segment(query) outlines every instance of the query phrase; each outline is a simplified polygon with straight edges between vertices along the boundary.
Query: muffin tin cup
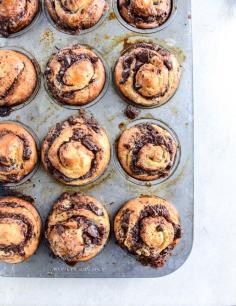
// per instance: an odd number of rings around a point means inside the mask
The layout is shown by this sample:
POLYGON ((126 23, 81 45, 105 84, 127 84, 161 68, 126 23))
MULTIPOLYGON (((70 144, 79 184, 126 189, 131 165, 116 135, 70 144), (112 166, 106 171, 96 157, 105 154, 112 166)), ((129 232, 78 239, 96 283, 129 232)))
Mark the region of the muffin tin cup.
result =
POLYGON ((1 185, 5 187, 16 187, 21 185, 25 183, 35 175, 40 165, 40 142, 37 135, 35 133, 29 126, 19 122, 15 120, 5 120, 0 122, 0 125, 6 123, 13 123, 18 125, 22 127, 28 131, 31 135, 35 141, 36 145, 37 153, 37 162, 33 170, 21 180, 18 182, 12 182, 8 183, 0 182, 0 186, 1 185))
MULTIPOLYGON (((53 96, 48 88, 47 83, 46 76, 45 78, 45 73, 43 73, 44 87, 46 91, 52 102, 56 103, 57 104, 62 107, 72 110, 78 110, 83 108, 89 108, 97 103, 103 98, 107 91, 109 87, 111 77, 110 75, 110 71, 109 66, 105 59, 104 58, 101 53, 94 48, 86 44, 79 44, 79 45, 83 46, 92 51, 99 57, 103 64, 105 71, 105 82, 101 92, 100 93, 94 100, 86 104, 80 105, 71 105, 63 103, 62 103, 55 98, 53 96)), ((45 71, 47 64, 46 65, 44 71, 45 71)), ((50 60, 50 59, 51 58, 47 59, 50 60)))
POLYGON ((41 1, 39 0, 39 4, 38 11, 33 19, 30 24, 21 30, 15 33, 9 34, 9 36, 8 37, 4 37, 4 36, 0 34, 0 38, 4 38, 7 39, 11 38, 15 38, 19 36, 23 35, 33 29, 36 24, 37 24, 39 20, 41 15, 42 9, 41 1))
MULTIPOLYGON (((63 185, 63 186, 67 186, 68 188, 73 187, 71 188, 87 187, 95 183, 101 179, 106 176, 106 173, 110 167, 111 163, 111 162, 113 159, 113 154, 112 143, 109 135, 107 132, 99 122, 98 121, 99 126, 104 130, 108 139, 110 146, 110 158, 108 163, 106 167, 102 173, 98 176, 94 178, 94 179, 87 183, 79 185, 67 184, 64 183, 56 179, 56 177, 55 177, 45 169, 43 170, 45 171, 51 175, 55 180, 56 181, 63 185)), ((89 114, 94 117, 93 114, 88 111, 85 111, 89 114)), ((96 120, 96 117, 95 118, 96 120)))
POLYGON ((106 0, 106 1, 109 6, 109 7, 104 13, 97 23, 93 26, 87 29, 84 29, 82 30, 78 33, 72 33, 68 30, 67 32, 66 30, 61 28, 54 22, 49 13, 46 7, 45 1, 43 0, 43 5, 42 3, 44 14, 51 25, 54 28, 58 31, 65 34, 73 36, 79 36, 84 35, 96 30, 97 28, 101 26, 107 17, 109 12, 109 8, 111 7, 111 0, 106 0))
POLYGON ((6 108, 6 114, 4 114, 0 115, 0 119, 2 117, 6 117, 10 115, 10 113, 20 109, 24 107, 33 101, 36 97, 39 91, 41 84, 41 71, 40 66, 38 62, 34 56, 29 52, 24 49, 25 48, 14 46, 7 46, 5 47, 0 47, 0 50, 11 50, 16 51, 23 54, 29 58, 33 64, 34 65, 37 76, 37 82, 34 90, 31 96, 24 102, 20 104, 13 106, 4 106, 0 107, 0 109, 2 108, 6 108))
POLYGON ((170 25, 173 21, 177 13, 178 9, 178 0, 172 0, 173 2, 171 12, 168 18, 161 26, 153 28, 148 29, 144 29, 138 28, 133 25, 129 24, 121 15, 119 11, 118 6, 117 0, 112 0, 113 8, 114 11, 119 22, 125 27, 129 30, 136 33, 145 34, 152 34, 160 31, 164 29, 170 25))
MULTIPOLYGON (((182 72, 182 68, 178 86, 174 92, 165 102, 160 104, 161 105, 153 105, 147 106, 149 105, 144 105, 137 103, 136 103, 133 101, 124 96, 118 87, 115 80, 115 69, 117 64, 119 60, 119 58, 118 57, 111 69, 112 73, 112 82, 116 91, 116 92, 120 97, 120 98, 128 104, 129 104, 141 109, 151 109, 158 108, 165 105, 166 104, 172 100, 175 95, 178 91, 181 84, 182 72)), ((164 48, 166 49, 168 48, 164 47, 160 44, 158 44, 150 40, 146 41, 146 40, 141 41, 141 40, 136 43, 131 44, 131 45, 123 50, 122 51, 120 54, 120 56, 124 55, 126 52, 135 47, 138 43, 152 43, 156 45, 159 45, 164 48)), ((170 50, 167 51, 171 52, 170 50)))
POLYGON ((174 130, 171 127, 161 120, 157 119, 136 119, 126 126, 125 130, 130 128, 138 124, 142 124, 146 123, 155 124, 166 130, 170 133, 177 145, 177 149, 175 159, 169 175, 165 177, 153 180, 148 180, 150 181, 144 180, 139 180, 133 177, 124 170, 118 158, 117 145, 119 138, 123 131, 120 134, 113 146, 113 161, 115 166, 123 177, 126 180, 136 185, 151 187, 163 183, 172 177, 177 169, 180 163, 181 155, 181 145, 178 137, 174 130))

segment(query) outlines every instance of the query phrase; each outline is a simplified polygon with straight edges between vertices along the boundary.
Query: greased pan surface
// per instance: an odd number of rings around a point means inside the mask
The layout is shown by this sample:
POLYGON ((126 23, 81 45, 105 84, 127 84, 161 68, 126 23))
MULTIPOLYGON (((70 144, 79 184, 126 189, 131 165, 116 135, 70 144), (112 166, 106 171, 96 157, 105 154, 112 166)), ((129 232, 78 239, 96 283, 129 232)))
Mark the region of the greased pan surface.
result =
MULTIPOLYGON (((142 194, 159 196, 173 203, 179 211, 183 229, 183 237, 164 267, 160 269, 155 269, 141 265, 135 258, 128 254, 115 243, 114 236, 112 228, 109 241, 101 253, 91 261, 77 264, 74 268, 67 265, 59 259, 53 257, 43 237, 38 251, 26 262, 16 265, 12 265, 0 263, 0 276, 42 277, 158 277, 166 275, 178 269, 186 260, 191 250, 193 237, 193 115, 192 92, 192 57, 190 0, 183 0, 175 3, 178 7, 174 9, 172 20, 167 25, 154 33, 132 31, 130 27, 125 27, 117 18, 113 9, 116 3, 110 3, 110 8, 106 18, 101 24, 88 33, 75 36, 62 33, 52 26, 43 12, 29 31, 15 37, 5 38, 0 38, 0 47, 10 48, 15 47, 22 48, 35 57, 42 71, 52 53, 58 49, 75 43, 86 44, 98 51, 106 62, 110 73, 110 82, 107 90, 100 100, 86 107, 106 130, 113 148, 111 161, 107 170, 98 180, 86 186, 80 187, 70 187, 59 183, 43 170, 42 165, 30 180, 14 187, 5 188, 1 185, 0 195, 7 194, 9 188, 33 197, 44 222, 55 200, 65 191, 78 191, 86 193, 95 197, 104 204, 109 213, 112 225, 116 213, 123 203, 142 194), (140 41, 152 41, 166 47, 176 55, 182 67, 182 75, 179 88, 173 97, 165 104, 156 108, 142 108, 137 122, 142 121, 161 122, 176 133, 180 145, 178 166, 173 174, 167 179, 160 183, 155 182, 151 184, 138 183, 123 173, 118 164, 115 149, 115 142, 123 128, 134 124, 133 120, 129 120, 124 113, 127 103, 118 93, 112 80, 112 74, 114 65, 122 50, 131 44, 140 41)), ((49 129, 57 123, 78 112, 76 109, 66 108, 55 103, 48 95, 43 85, 43 78, 41 74, 41 86, 34 100, 22 108, 15 110, 7 117, 1 117, 0 121, 9 120, 19 121, 32 129, 41 142, 49 129)))

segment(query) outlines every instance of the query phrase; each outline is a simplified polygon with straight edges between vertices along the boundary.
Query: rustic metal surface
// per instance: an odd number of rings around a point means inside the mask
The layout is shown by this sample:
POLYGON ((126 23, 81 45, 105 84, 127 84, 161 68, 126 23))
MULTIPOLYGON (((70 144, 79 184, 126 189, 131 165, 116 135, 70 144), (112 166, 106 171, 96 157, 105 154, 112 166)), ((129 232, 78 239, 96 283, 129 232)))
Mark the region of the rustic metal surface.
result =
MULTIPOLYGON (((28 181, 11 189, 24 193, 33 197, 44 221, 53 203, 62 192, 70 190, 83 192, 94 196, 104 204, 109 212, 112 224, 114 215, 122 204, 129 199, 144 194, 154 194, 171 201, 177 208, 181 216, 184 234, 182 239, 165 266, 158 270, 143 266, 115 244, 112 229, 110 238, 103 251, 93 260, 70 267, 51 255, 43 237, 38 251, 27 262, 16 265, 0 263, 0 276, 48 277, 158 277, 169 274, 179 268, 186 260, 191 250, 193 237, 193 116, 192 93, 192 57, 190 0, 183 0, 178 2, 178 9, 171 23, 160 31, 150 34, 140 34, 129 30, 118 21, 111 5, 109 13, 103 23, 90 32, 79 36, 68 35, 57 30, 49 22, 43 12, 34 26, 22 35, 6 39, 0 37, 0 47, 10 47, 15 46, 23 48, 32 54, 38 61, 43 72, 49 56, 59 48, 75 43, 87 44, 97 49, 108 63, 111 71, 121 51, 128 43, 143 40, 151 40, 168 48, 175 53, 183 68, 182 76, 179 89, 169 102, 158 108, 142 109, 139 119, 157 119, 164 122, 176 132, 181 146, 181 158, 177 169, 171 177, 159 184, 147 185, 135 183, 122 174, 117 164, 114 152, 108 169, 98 180, 91 184, 83 187, 68 187, 57 182, 40 167, 33 177, 28 181)), ((42 80, 40 89, 34 100, 22 108, 14 111, 7 118, 0 118, 0 121, 9 120, 16 120, 25 124, 33 130, 41 142, 50 127, 72 115, 76 114, 77 110, 65 108, 53 102, 46 92, 42 80)), ((131 123, 124 114, 124 110, 127 104, 117 93, 111 80, 107 92, 100 101, 87 108, 98 120, 108 133, 112 145, 124 127, 131 123)), ((1 186, 0 193, 8 192, 1 186)))

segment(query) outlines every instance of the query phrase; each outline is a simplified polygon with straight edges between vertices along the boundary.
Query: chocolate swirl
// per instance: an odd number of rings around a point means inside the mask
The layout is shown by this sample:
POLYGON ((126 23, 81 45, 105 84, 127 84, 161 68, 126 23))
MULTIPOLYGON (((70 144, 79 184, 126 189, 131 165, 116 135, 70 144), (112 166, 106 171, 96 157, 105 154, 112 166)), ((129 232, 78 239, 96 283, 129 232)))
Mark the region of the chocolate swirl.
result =
POLYGON ((169 203, 167 201, 154 196, 143 196, 129 201, 121 208, 115 218, 114 225, 115 236, 120 246, 126 249, 127 251, 136 256, 139 261, 145 265, 149 265, 155 268, 159 268, 163 266, 174 247, 177 245, 181 237, 181 228, 178 214, 175 208, 169 203))
POLYGON ((115 82, 117 87, 124 96, 132 102, 138 105, 149 106, 158 106, 163 104, 171 98, 175 92, 179 84, 180 76, 180 66, 175 56, 161 46, 149 43, 138 43, 127 49, 119 59, 116 65, 114 74, 115 76, 115 82))
POLYGON ((46 0, 45 2, 46 8, 50 16, 56 25, 61 29, 72 34, 78 34, 82 30, 90 28, 94 26, 101 18, 108 9, 109 8, 107 2, 104 0, 58 0, 46 0))
POLYGON ((129 175, 139 180, 149 181, 165 177, 169 175, 175 161, 177 146, 176 142, 168 131, 157 125, 152 123, 145 123, 143 124, 138 124, 124 131, 119 138, 117 149, 118 149, 118 157, 122 167, 129 175))
POLYGON ((37 83, 37 73, 34 65, 30 59, 25 55, 17 51, 9 50, 5 50, 1 49, 0 52, 0 108, 6 107, 10 107, 21 104, 27 101, 32 95, 36 87, 37 83))
POLYGON ((11 34, 18 32, 25 28, 32 22, 38 11, 39 7, 39 0, 0 0, 0 32, 3 36, 7 37, 11 34))
POLYGON ((74 194, 64 193, 54 204, 47 221, 46 232, 46 237, 50 244, 50 247, 53 253, 63 259, 67 264, 72 265, 76 264, 77 262, 90 260, 100 252, 104 246, 108 238, 109 234, 110 226, 108 214, 102 204, 92 197, 75 193, 74 194))
POLYGON ((172 7, 172 0, 162 0, 158 1, 152 0, 118 0, 118 9, 121 15, 126 22, 138 28, 143 29, 150 29, 159 27, 166 22, 169 17, 171 13, 172 7))
POLYGON ((47 170, 57 179, 67 185, 83 185, 92 181, 101 175, 105 171, 110 159, 110 146, 108 138, 105 132, 91 115, 85 114, 81 111, 79 117, 71 117, 67 120, 59 124, 59 123, 50 131, 44 140, 42 148, 42 161, 46 170, 47 170))
POLYGON ((36 143, 33 137, 24 127, 19 124, 12 122, 2 122, 0 125, 0 183, 15 183, 19 182, 30 173, 33 171, 36 166, 38 158, 37 153, 37 148, 36 143))
POLYGON ((65 48, 52 56, 47 65, 45 73, 47 87, 53 97, 60 103, 71 105, 84 105, 90 103, 98 97, 104 87, 106 76, 105 69, 101 60, 93 51, 82 45, 74 45, 70 48, 65 48))
POLYGON ((18 263, 24 261, 34 254, 38 246, 40 238, 41 226, 41 220, 39 215, 32 202, 27 201, 22 198, 11 196, 1 197, 0 200, 0 261, 8 263, 18 263))

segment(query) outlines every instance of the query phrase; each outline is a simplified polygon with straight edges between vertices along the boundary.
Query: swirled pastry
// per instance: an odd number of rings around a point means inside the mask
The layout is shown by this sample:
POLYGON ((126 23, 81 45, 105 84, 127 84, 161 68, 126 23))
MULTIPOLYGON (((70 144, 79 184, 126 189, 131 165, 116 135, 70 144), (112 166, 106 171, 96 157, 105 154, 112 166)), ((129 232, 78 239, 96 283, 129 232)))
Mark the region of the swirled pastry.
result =
POLYGON ((57 179, 67 185, 83 185, 89 183, 101 175, 105 171, 110 159, 110 146, 108 138, 105 131, 101 128, 93 117, 87 114, 81 112, 79 117, 74 116, 63 122, 56 125, 56 127, 51 130, 45 138, 42 147, 42 161, 45 168, 47 170, 57 179))
POLYGON ((105 83, 106 75, 104 66, 101 60, 93 51, 82 45, 74 45, 74 46, 60 50, 57 54, 54 54, 49 61, 45 73, 47 87, 52 96, 59 102, 63 104, 74 105, 78 105, 78 106, 87 104, 97 98, 103 89, 105 83))
POLYGON ((33 137, 29 131, 25 129, 22 125, 12 122, 1 122, 0 125, 0 183, 16 183, 21 181, 25 177, 33 171, 36 166, 38 158, 37 153, 37 148, 36 143, 33 137))
POLYGON ((168 131, 154 123, 141 123, 123 131, 118 141, 118 158, 124 170, 131 176, 139 180, 149 181, 165 177, 169 175, 174 164, 177 150, 177 145, 173 137, 168 131))
POLYGON ((180 76, 180 66, 175 56, 161 46, 149 43, 138 43, 129 48, 119 59, 115 68, 115 82, 118 88, 123 95, 132 102, 138 105, 147 106, 158 106, 168 101, 174 94, 179 84, 180 76))
POLYGON ((150 0, 118 0, 118 8, 121 15, 125 21, 131 25, 141 29, 149 29, 158 27, 165 23, 169 17, 171 13, 172 7, 172 0, 162 0, 158 1, 150 0))
POLYGON ((32 95, 34 91, 37 84, 37 73, 34 65, 30 59, 25 55, 17 51, 9 50, 5 50, 1 49, 0 52, 0 107, 10 107, 21 104, 27 101, 32 95))
POLYGON ((12 34, 20 31, 28 26, 32 21, 36 15, 38 11, 39 7, 39 0, 0 0, 0 34, 6 37, 12 34))
POLYGON ((32 256, 38 247, 40 238, 41 228, 41 220, 39 215, 32 202, 29 201, 22 198, 11 196, 5 197, 0 197, 0 261, 8 263, 19 263, 27 259, 32 256))
POLYGON ((72 34, 78 34, 82 30, 90 28, 94 26, 100 20, 103 15, 109 8, 107 2, 104 0, 69 0, 71 1, 65 0, 45 0, 46 7, 50 16, 56 25, 61 29, 72 34))
POLYGON ((165 200, 154 196, 143 196, 129 201, 121 208, 115 218, 114 225, 115 236, 120 246, 126 249, 127 251, 136 256, 139 261, 145 265, 151 266, 155 268, 159 268, 163 266, 174 247, 177 245, 181 237, 181 228, 178 214, 175 208, 165 200))
POLYGON ((47 221, 46 232, 46 237, 50 244, 50 247, 53 253, 63 259, 67 264, 72 265, 76 264, 77 262, 89 260, 97 255, 103 248, 108 238, 110 227, 109 218, 106 210, 101 203, 91 196, 83 195, 76 193, 72 194, 64 193, 55 203, 47 221))

